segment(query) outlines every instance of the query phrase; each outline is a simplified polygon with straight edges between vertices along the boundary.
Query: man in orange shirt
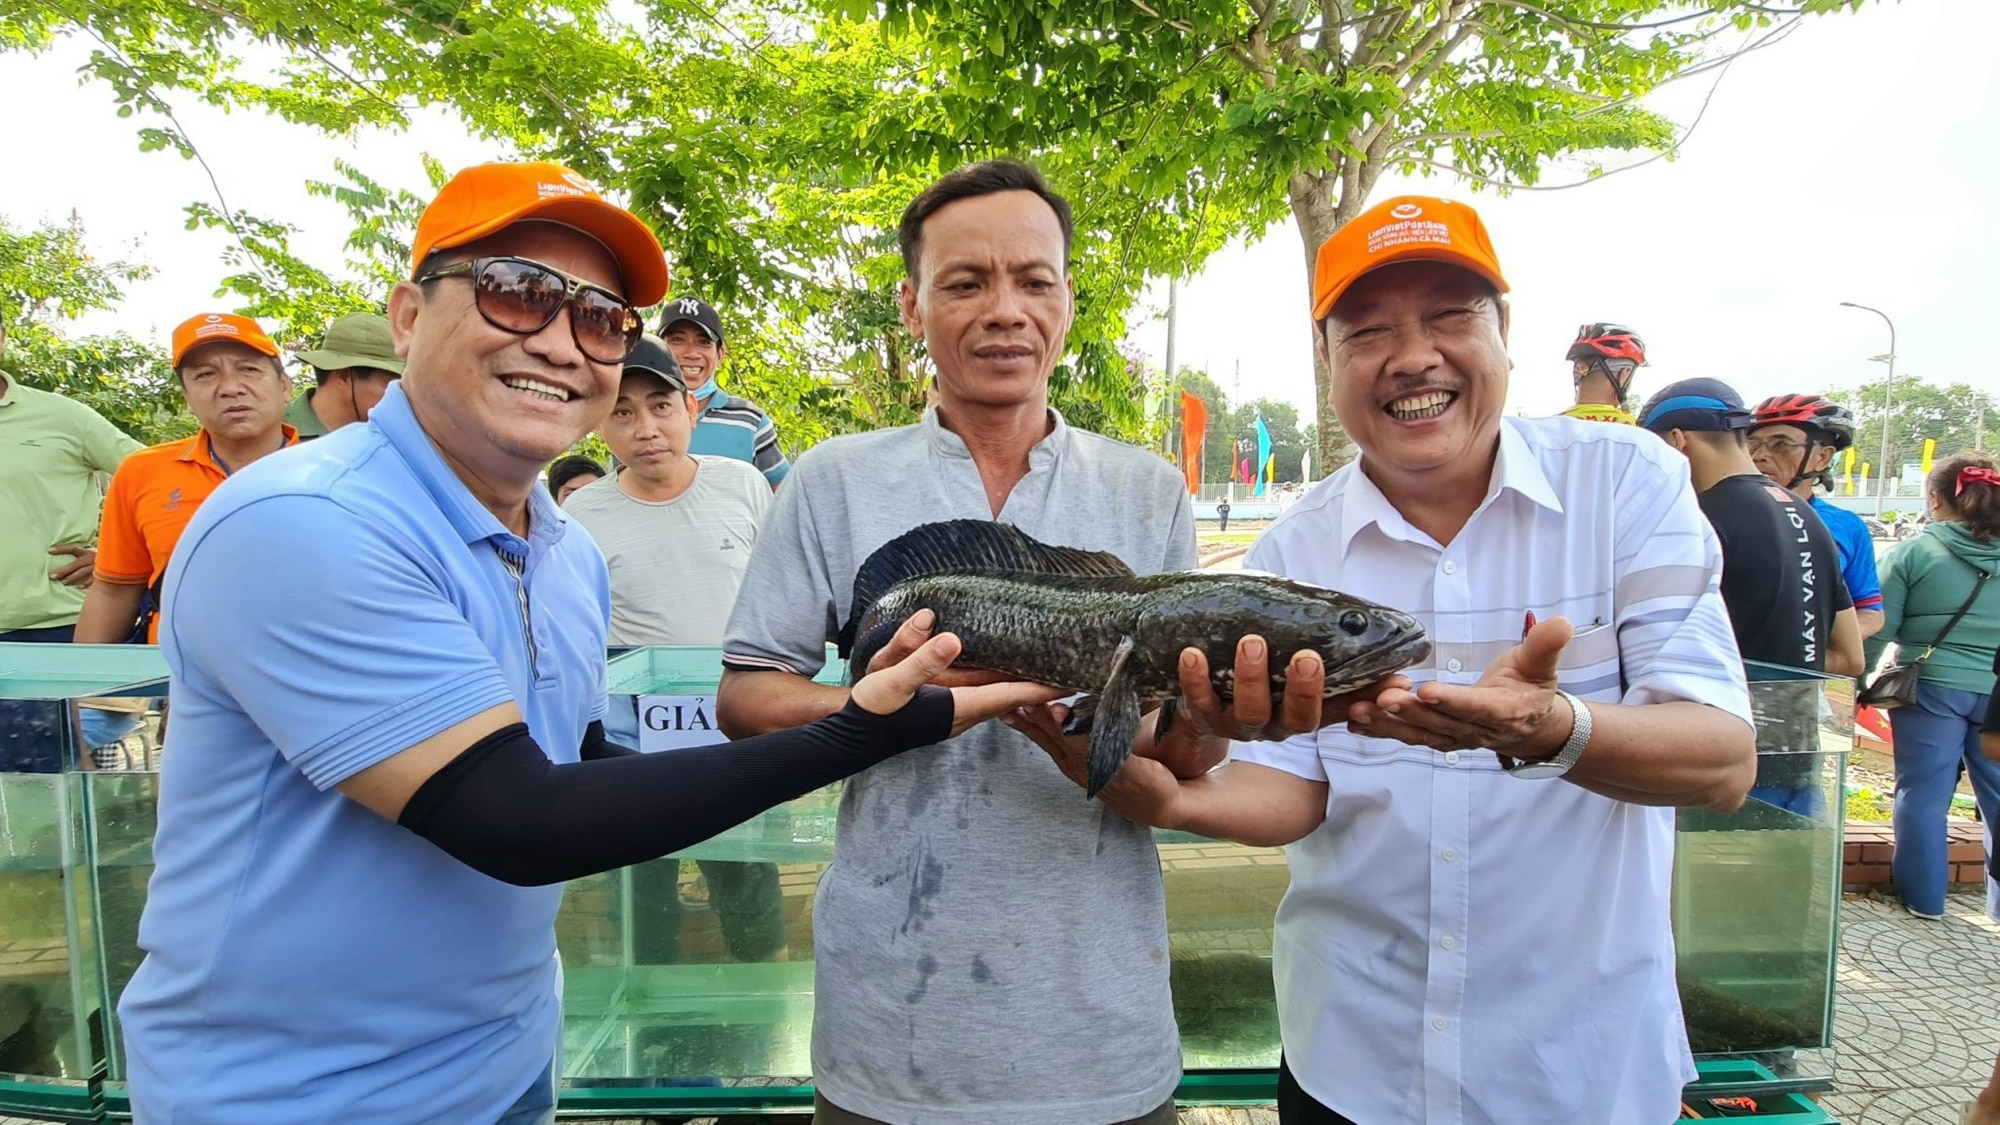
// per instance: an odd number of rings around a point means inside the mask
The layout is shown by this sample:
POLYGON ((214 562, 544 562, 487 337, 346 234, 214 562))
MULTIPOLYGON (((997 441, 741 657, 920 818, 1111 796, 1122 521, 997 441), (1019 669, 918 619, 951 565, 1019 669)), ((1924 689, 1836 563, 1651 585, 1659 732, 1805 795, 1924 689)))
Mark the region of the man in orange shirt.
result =
MULTIPOLYGON (((119 643, 131 637, 149 590, 157 590, 179 537, 198 506, 235 470, 298 440, 296 430, 282 422, 289 399, 289 383, 275 343, 253 320, 234 314, 212 313, 195 315, 177 327, 172 335, 172 360, 188 406, 202 427, 193 437, 156 445, 129 455, 114 474, 104 504, 94 582, 78 617, 74 638, 77 643, 119 643)), ((147 642, 157 641, 157 618, 147 625, 147 642)))

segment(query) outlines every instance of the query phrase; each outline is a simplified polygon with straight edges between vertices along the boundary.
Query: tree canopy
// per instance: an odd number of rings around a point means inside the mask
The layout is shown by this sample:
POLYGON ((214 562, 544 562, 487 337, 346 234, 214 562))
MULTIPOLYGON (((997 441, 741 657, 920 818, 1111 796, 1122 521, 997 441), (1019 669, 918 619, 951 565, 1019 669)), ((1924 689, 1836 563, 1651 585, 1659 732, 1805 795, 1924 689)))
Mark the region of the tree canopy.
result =
MULTIPOLYGON (((1936 458, 1979 449, 1994 451, 2000 415, 1991 396, 1962 381, 1940 386, 1914 375, 1898 375, 1895 382, 1890 411, 1888 471, 1892 473, 1904 463, 1920 461, 1924 440, 1934 438, 1936 458)), ((1877 379, 1842 397, 1860 420, 1855 442, 1856 473, 1863 462, 1874 465, 1872 480, 1885 473, 1881 461, 1885 383, 1877 379)))
MULTIPOLYGON (((1133 368, 1117 351, 1135 295, 1149 278, 1189 275, 1232 237, 1256 234, 1290 214, 1307 253, 1364 205, 1383 172, 1435 172, 1489 185, 1537 186, 1549 161, 1574 157, 1586 179, 1614 152, 1671 152, 1676 127, 1637 103, 1661 83, 1720 65, 1734 52, 1774 43, 1807 14, 1857 6, 1862 0, 1394 0, 802 0, 710 6, 653 0, 615 7, 600 0, 343 0, 335 4, 289 0, 19 0, 0 34, 0 49, 38 50, 72 34, 94 45, 86 71, 137 124, 139 145, 202 158, 173 109, 186 100, 265 111, 331 135, 407 124, 416 108, 445 105, 499 152, 560 160, 605 185, 657 230, 672 259, 676 293, 708 297, 724 315, 733 361, 724 378, 771 409, 794 448, 835 432, 909 420, 921 406, 922 354, 894 318, 894 220, 921 184, 965 160, 1007 154, 1035 160, 1076 206, 1078 314, 1052 396, 1076 423, 1134 439, 1149 435, 1133 368)), ((232 210, 224 183, 190 209, 190 223, 226 228, 235 238, 228 288, 296 335, 375 300, 400 267, 418 200, 382 189, 378 170, 344 166, 312 188, 345 204, 356 224, 347 264, 306 263, 290 251, 286 223, 232 210)), ((1341 448, 1330 412, 1320 412, 1319 447, 1341 448)))
POLYGON ((123 285, 149 276, 148 266, 119 259, 101 259, 90 250, 82 222, 73 215, 67 223, 19 231, 0 216, 0 325, 7 337, 0 367, 27 385, 80 400, 136 439, 151 443, 191 434, 196 424, 182 412, 179 390, 164 349, 126 334, 70 336, 63 327, 90 312, 115 308, 123 296, 123 285))

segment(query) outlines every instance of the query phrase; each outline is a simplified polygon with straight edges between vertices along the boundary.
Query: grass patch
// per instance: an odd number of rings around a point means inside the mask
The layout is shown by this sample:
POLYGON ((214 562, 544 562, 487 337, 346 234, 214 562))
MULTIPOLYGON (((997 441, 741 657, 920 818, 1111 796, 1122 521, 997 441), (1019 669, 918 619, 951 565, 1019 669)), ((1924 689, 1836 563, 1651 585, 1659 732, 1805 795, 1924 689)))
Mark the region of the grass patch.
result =
POLYGON ((1866 787, 1847 793, 1845 801, 1846 819, 1850 821, 1888 821, 1893 817, 1887 798, 1866 787))

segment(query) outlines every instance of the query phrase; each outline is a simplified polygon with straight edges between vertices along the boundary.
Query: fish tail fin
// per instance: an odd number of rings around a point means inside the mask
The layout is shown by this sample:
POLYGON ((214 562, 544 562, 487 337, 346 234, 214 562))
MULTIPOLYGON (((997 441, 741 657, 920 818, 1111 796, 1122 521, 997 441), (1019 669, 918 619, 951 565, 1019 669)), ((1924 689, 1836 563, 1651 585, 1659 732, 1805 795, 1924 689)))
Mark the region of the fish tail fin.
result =
POLYGON ((1135 643, 1129 636, 1122 638, 1116 651, 1110 676, 1100 696, 1090 735, 1088 758, 1087 798, 1093 798, 1112 780, 1129 756, 1141 722, 1140 702, 1130 665, 1135 643))
POLYGON ((990 570, 1105 577, 1130 577, 1135 572, 1114 554, 1044 544, 1011 525, 994 521, 965 519, 919 525, 875 550, 856 571, 847 621, 836 638, 841 656, 849 658, 866 613, 897 583, 935 573, 960 570, 990 570))

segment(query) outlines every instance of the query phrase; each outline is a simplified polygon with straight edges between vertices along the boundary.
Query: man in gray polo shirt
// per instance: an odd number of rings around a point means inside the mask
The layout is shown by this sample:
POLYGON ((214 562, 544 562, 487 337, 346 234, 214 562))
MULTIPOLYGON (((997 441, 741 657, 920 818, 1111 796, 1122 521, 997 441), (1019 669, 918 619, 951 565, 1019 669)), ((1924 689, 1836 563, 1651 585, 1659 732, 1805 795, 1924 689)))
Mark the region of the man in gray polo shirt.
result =
MULTIPOLYGON (((817 964, 813 1059, 821 1124, 1029 1121, 1047 1125, 1171 1122, 1181 1059, 1169 993, 1166 919, 1158 857, 1149 831, 1084 800, 1032 741, 991 721, 936 746, 850 778, 842 796, 834 858, 819 884, 813 919, 817 964)), ((921 523, 958 518, 999 519, 1047 542, 1115 553, 1141 574, 1190 568, 1197 560, 1190 502, 1176 469, 1151 453, 1070 427, 1047 403, 1048 380, 1072 318, 1069 207, 1027 166, 996 161, 959 168, 932 185, 905 211, 900 238, 907 271, 899 302, 904 325, 929 346, 939 399, 919 424, 829 440, 800 458, 765 522, 725 637, 719 720, 734 737, 781 727, 840 708, 845 692, 812 682, 833 631, 846 619, 856 567, 880 545, 921 523)), ((1201 769, 1208 744, 1191 739, 1176 771, 1201 769)))

